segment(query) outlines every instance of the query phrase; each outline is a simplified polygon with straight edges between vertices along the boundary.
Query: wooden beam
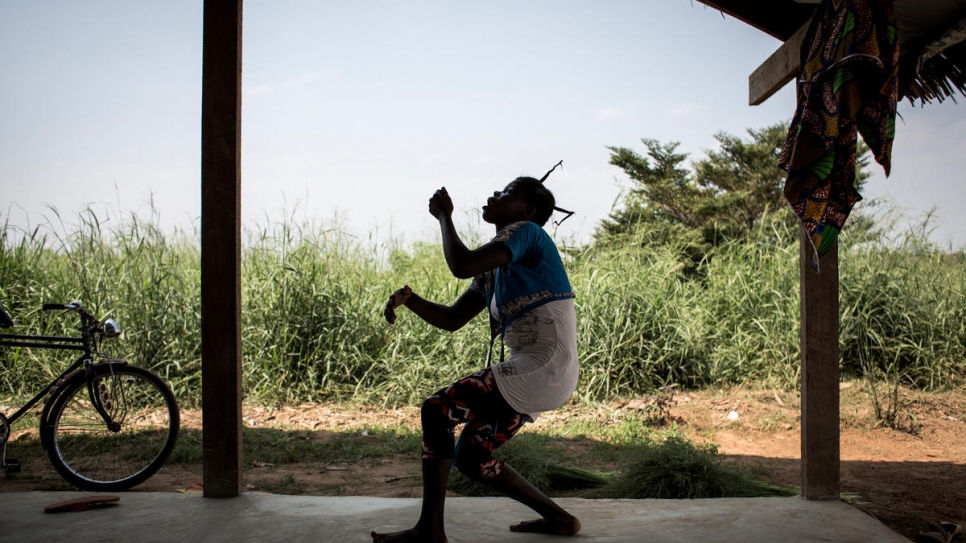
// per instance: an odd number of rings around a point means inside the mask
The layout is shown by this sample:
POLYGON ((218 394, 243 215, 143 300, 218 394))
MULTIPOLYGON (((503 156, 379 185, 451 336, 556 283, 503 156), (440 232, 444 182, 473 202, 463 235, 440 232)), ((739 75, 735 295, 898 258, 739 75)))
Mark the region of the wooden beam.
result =
POLYGON ((801 460, 802 496, 809 500, 839 499, 840 491, 839 339, 838 265, 837 244, 818 260, 821 273, 815 272, 811 265, 813 249, 805 230, 801 228, 800 253, 801 328, 800 339, 802 357, 801 400, 801 460))
POLYGON ((235 497, 242 492, 241 343, 241 287, 240 274, 241 252, 241 187, 240 183, 241 123, 242 0, 204 0, 201 146, 201 278, 203 447, 204 497, 235 497))
POLYGON ((801 46, 809 25, 807 21, 781 46, 749 76, 749 104, 753 106, 762 103, 795 78, 801 72, 801 46))

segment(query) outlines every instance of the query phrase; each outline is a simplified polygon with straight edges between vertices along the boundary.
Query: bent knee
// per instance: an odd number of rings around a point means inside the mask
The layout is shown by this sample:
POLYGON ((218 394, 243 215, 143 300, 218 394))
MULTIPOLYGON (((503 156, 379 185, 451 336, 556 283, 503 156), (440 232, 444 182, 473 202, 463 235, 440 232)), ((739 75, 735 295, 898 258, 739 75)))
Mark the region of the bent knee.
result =
POLYGON ((438 425, 440 424, 447 425, 446 406, 438 397, 431 396, 422 403, 420 410, 421 419, 424 426, 429 422, 438 425))

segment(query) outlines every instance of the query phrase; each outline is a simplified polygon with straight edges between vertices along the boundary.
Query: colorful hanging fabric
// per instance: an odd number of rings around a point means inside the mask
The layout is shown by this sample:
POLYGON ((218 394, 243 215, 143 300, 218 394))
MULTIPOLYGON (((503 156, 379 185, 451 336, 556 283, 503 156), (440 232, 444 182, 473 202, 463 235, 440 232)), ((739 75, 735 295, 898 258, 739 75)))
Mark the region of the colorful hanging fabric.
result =
POLYGON ((812 264, 817 271, 819 257, 831 248, 854 206, 862 197, 854 187, 856 158, 857 132, 861 135, 888 177, 895 128, 898 62, 898 42, 891 0, 823 0, 817 8, 802 44, 802 69, 798 84, 798 103, 778 164, 788 172, 783 193, 802 222, 814 248, 812 264))

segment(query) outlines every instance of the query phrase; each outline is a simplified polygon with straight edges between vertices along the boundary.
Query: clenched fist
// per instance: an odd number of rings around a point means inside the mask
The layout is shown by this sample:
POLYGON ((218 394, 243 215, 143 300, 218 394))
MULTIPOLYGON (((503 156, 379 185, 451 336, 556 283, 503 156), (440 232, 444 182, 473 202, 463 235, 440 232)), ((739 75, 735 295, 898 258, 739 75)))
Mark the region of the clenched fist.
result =
POLYGON ((452 214, 454 209, 454 205, 445 187, 443 187, 436 191, 429 201, 429 212, 434 218, 439 219, 444 216, 448 216, 452 214))
POLYGON ((395 308, 398 307, 406 302, 412 294, 411 288, 407 285, 402 288, 397 290, 390 295, 384 310, 384 315, 386 319, 390 324, 394 324, 396 317, 395 308))

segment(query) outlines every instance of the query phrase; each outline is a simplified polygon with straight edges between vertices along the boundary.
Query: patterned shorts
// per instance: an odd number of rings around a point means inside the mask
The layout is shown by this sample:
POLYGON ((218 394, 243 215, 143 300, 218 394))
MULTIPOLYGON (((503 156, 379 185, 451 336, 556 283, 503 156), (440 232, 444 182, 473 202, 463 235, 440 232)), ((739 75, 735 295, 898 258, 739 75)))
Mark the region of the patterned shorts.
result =
POLYGON ((444 388, 427 398, 423 404, 421 414, 423 432, 422 459, 454 459, 454 465, 461 473, 475 480, 486 480, 497 476, 503 468, 503 462, 492 457, 493 451, 512 437, 527 422, 531 420, 529 416, 517 412, 509 406, 497 388, 491 369, 487 368, 444 388), (454 428, 460 424, 465 424, 458 445, 454 443, 454 428))

